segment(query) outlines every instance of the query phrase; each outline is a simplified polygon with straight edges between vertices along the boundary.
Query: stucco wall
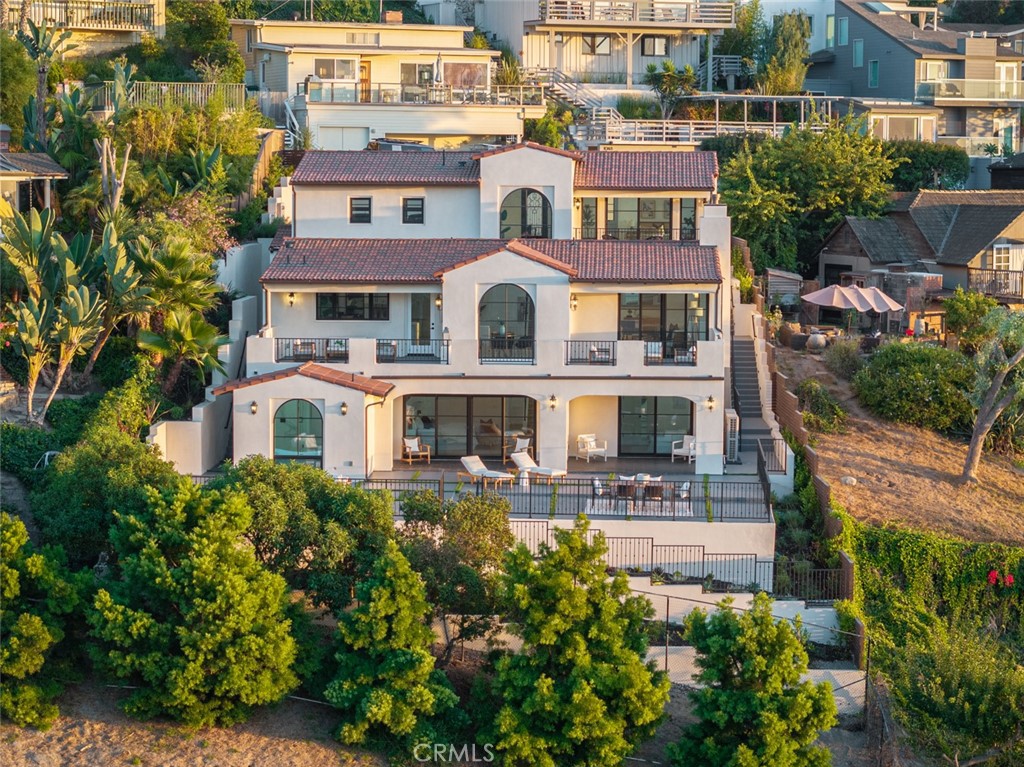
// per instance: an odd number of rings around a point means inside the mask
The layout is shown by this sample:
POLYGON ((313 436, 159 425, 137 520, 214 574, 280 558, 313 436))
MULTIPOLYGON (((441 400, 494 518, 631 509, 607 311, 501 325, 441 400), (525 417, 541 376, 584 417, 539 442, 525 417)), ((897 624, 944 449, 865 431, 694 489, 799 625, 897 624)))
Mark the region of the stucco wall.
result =
POLYGON ((574 161, 572 158, 529 148, 524 148, 485 157, 480 162, 479 215, 479 237, 500 237, 500 206, 507 195, 517 189, 525 187, 536 189, 544 193, 552 207, 552 237, 556 239, 569 239, 572 235, 574 161), (540 179, 545 184, 537 184, 540 179))

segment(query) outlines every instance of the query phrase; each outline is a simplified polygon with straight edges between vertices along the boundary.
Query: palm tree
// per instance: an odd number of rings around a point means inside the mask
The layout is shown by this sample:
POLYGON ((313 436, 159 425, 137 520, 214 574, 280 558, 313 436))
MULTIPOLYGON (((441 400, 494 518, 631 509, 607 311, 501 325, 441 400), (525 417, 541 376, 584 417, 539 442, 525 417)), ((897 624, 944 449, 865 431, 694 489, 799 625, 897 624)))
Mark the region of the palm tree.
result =
POLYGON ((697 78, 692 66, 686 65, 680 71, 671 60, 664 60, 660 69, 653 63, 648 64, 641 82, 652 89, 658 99, 662 114, 662 120, 668 120, 684 96, 693 94, 697 92, 697 78))
POLYGON ((174 390, 184 366, 189 361, 197 363, 201 376, 211 370, 226 373, 218 358, 216 349, 230 342, 228 338, 217 334, 217 329, 197 313, 186 309, 177 309, 167 314, 164 320, 162 333, 142 329, 139 334, 139 346, 163 359, 172 361, 161 390, 167 397, 174 390))
POLYGON ((143 284, 143 277, 129 258, 123 244, 119 242, 114 225, 109 223, 104 228, 103 241, 96 257, 100 267, 98 278, 98 292, 104 300, 104 308, 101 319, 102 329, 91 351, 85 370, 86 375, 91 373, 99 355, 118 323, 126 319, 140 325, 153 305, 150 295, 151 288, 143 284))
POLYGON ((212 269, 205 259, 197 257, 186 240, 173 237, 168 238, 158 247, 143 235, 135 241, 133 249, 136 262, 149 288, 154 311, 150 325, 158 330, 164 314, 177 310, 187 310, 202 314, 214 305, 217 290, 212 269))
POLYGON ((28 370, 26 383, 27 393, 27 416, 30 421, 34 420, 33 408, 35 391, 41 371, 50 360, 53 352, 52 333, 55 316, 50 303, 44 299, 38 302, 30 296, 24 301, 19 302, 14 308, 13 313, 15 324, 15 341, 27 363, 28 370))
MULTIPOLYGON (((58 32, 57 28, 50 29, 45 20, 41 29, 33 21, 27 20, 27 33, 23 26, 17 35, 32 60, 36 62, 37 70, 36 114, 35 125, 36 139, 44 153, 47 149, 46 123, 44 117, 47 92, 47 78, 54 59, 61 53, 78 47, 74 44, 65 44, 72 34, 68 29, 58 32)), ((22 11, 24 16, 27 3, 23 3, 22 11)))
POLYGON ((71 362, 93 344, 101 331, 105 301, 85 285, 76 287, 69 286, 61 302, 53 329, 53 338, 58 344, 57 370, 53 385, 38 419, 42 423, 71 362))

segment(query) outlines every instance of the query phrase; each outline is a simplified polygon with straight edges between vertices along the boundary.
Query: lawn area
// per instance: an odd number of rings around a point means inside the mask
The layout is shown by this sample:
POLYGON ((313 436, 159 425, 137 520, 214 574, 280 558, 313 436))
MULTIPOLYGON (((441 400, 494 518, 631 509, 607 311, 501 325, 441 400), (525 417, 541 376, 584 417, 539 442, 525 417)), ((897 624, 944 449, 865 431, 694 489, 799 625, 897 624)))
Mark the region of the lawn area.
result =
POLYGON ((833 393, 849 413, 848 433, 836 435, 817 434, 815 447, 821 458, 820 474, 829 481, 834 499, 844 506, 851 515, 864 522, 877 524, 894 523, 910 528, 949 534, 980 542, 998 542, 1024 546, 1024 527, 1021 523, 1024 506, 1024 473, 1005 457, 986 454, 980 466, 978 484, 964 487, 957 484, 967 450, 966 443, 949 439, 927 430, 882 421, 860 407, 847 381, 839 379, 826 369, 820 356, 778 348, 776 359, 780 372, 788 376, 793 390, 802 379, 814 377, 833 393), (854 477, 856 485, 841 484, 842 477, 854 477))

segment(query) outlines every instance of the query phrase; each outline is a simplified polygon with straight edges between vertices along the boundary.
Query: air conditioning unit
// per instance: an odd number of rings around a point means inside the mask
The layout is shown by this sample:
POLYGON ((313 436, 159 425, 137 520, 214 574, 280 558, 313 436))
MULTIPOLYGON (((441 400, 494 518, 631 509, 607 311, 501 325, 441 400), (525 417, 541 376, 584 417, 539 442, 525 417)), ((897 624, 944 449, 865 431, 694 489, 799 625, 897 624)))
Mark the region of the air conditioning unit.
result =
POLYGON ((740 451, 740 419, 738 413, 733 409, 725 409, 725 435, 726 459, 728 463, 739 463, 740 459, 739 455, 740 451))

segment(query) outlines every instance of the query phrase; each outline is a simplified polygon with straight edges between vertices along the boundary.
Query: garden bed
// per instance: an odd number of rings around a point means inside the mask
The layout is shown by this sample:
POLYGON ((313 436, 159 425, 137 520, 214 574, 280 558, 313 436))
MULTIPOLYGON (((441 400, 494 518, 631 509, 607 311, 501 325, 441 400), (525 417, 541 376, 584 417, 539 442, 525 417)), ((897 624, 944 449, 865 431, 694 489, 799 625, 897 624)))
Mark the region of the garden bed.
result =
POLYGON ((849 414, 846 433, 837 435, 815 434, 815 448, 821 460, 819 473, 830 483, 833 498, 858 520, 875 524, 893 523, 910 528, 944 533, 980 542, 1000 542, 1024 546, 1024 528, 1020 523, 1020 511, 1024 506, 1024 473, 1005 457, 986 453, 979 468, 979 483, 968 486, 957 485, 967 451, 967 444, 924 429, 881 421, 859 406, 848 382, 838 379, 825 368, 822 358, 778 347, 776 358, 780 372, 788 376, 792 391, 804 379, 814 377, 838 398, 849 414), (842 477, 854 477, 857 485, 843 485, 842 477))

